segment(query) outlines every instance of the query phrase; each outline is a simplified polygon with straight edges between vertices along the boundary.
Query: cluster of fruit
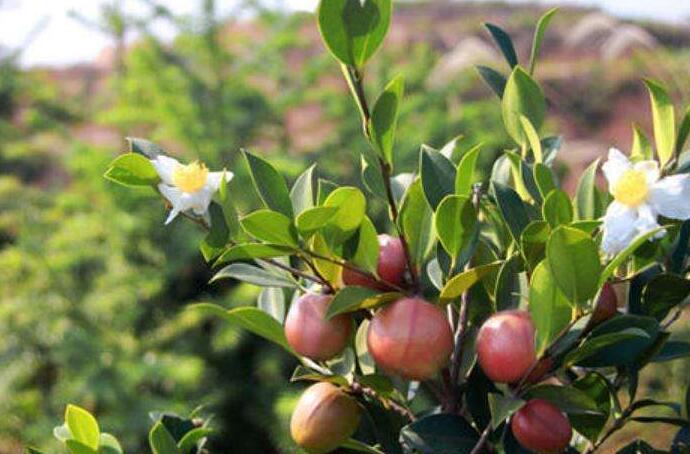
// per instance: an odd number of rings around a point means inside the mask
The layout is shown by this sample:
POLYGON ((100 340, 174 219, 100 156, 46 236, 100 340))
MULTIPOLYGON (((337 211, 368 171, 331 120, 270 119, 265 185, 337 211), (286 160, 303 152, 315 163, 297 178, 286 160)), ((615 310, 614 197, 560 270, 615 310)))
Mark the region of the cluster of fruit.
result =
MULTIPOLYGON (((406 296, 378 310, 371 320, 367 334, 367 349, 381 370, 408 380, 429 380, 448 365, 454 346, 453 334, 447 318, 439 307, 417 296, 406 296)), ((516 384, 521 382, 536 383, 545 378, 554 364, 547 356, 538 361, 535 350, 535 328, 529 313, 519 310, 498 312, 484 322, 477 336, 476 351, 479 364, 487 377, 497 383, 516 384)), ((352 435, 358 426, 360 411, 355 399, 332 383, 320 382, 309 387, 300 398, 291 419, 291 432, 295 441, 310 452, 327 452, 339 446, 352 435)), ((353 332, 354 324, 350 314, 342 314, 327 320, 325 314, 333 296, 327 294, 305 293, 292 304, 285 322, 285 332, 288 343, 299 354, 316 361, 325 361, 338 356, 345 348, 353 332)), ((567 447, 572 436, 572 427, 567 417, 553 404, 543 399, 532 399, 513 415, 511 422, 512 433, 523 447, 536 451, 560 451, 567 447)), ((406 261, 402 243, 398 238, 379 234, 380 250, 377 271, 382 280, 378 282, 347 268, 343 269, 343 283, 383 290, 382 281, 398 286, 404 285, 406 261)), ((616 314, 616 297, 610 285, 606 285, 591 321, 592 326, 616 314)))

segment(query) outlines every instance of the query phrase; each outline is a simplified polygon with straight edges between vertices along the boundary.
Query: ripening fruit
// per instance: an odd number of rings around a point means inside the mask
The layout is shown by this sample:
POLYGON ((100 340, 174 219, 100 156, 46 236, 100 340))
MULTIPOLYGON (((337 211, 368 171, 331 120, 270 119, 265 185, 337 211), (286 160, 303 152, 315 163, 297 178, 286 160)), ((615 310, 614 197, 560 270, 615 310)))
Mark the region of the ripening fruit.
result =
POLYGON ((531 384, 535 384, 541 382, 546 374, 548 374, 552 368, 554 363, 551 357, 544 357, 538 361, 538 362, 529 374, 526 380, 527 383, 531 384))
POLYGON ((618 301, 616 293, 611 283, 607 282, 603 286, 590 320, 590 324, 593 326, 597 325, 613 317, 617 312, 617 305, 618 301))
MULTIPOLYGON (((379 250, 377 269, 377 273, 380 278, 385 281, 400 286, 403 282, 407 262, 404 248, 400 239, 386 234, 378 234, 379 250)), ((386 290, 387 287, 362 274, 347 268, 343 268, 342 280, 345 285, 354 285, 366 287, 378 290, 386 290)))
POLYGON ((561 452, 568 446, 572 436, 572 427, 567 417, 554 405, 544 399, 533 399, 528 402, 513 415, 511 422, 512 431, 516 439, 524 448, 539 452, 561 452))
POLYGON ((327 382, 320 382, 309 387, 301 396, 293 412, 290 427, 292 438, 299 446, 312 454, 326 453, 335 449, 350 438, 357 428, 360 418, 360 410, 357 402, 334 385, 327 382))
POLYGON ((479 364, 488 378, 495 382, 508 383, 517 382, 529 371, 536 360, 535 343, 535 327, 528 312, 515 310, 499 312, 487 319, 479 330, 476 343, 476 347, 479 364))
POLYGON ((453 349, 453 336, 444 312, 439 308, 418 297, 402 298, 377 312, 371 321, 368 329, 367 338, 368 351, 379 366, 384 370, 410 380, 425 380, 432 377, 447 364, 453 349))
POLYGON ((323 295, 307 293, 297 299, 289 309, 285 322, 285 334, 289 345, 299 354, 316 361, 322 361, 330 359, 338 355, 346 346, 352 332, 352 320, 348 315, 344 314, 336 316, 329 320, 325 318, 326 312, 332 298, 330 295, 323 295))

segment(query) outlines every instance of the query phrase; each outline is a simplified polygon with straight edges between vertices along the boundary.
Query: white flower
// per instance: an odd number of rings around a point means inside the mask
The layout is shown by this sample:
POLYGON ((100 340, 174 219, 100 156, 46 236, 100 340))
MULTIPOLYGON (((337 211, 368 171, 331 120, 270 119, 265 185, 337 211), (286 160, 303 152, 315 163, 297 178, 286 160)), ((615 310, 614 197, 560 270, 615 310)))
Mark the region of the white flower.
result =
POLYGON ((233 178, 233 172, 209 172, 205 165, 197 161, 184 165, 172 158, 160 155, 151 161, 162 181, 158 186, 159 191, 172 204, 172 209, 164 224, 168 225, 179 213, 190 211, 197 215, 208 219, 208 208, 214 194, 219 188, 224 175, 227 182, 233 178))
MULTIPOLYGON (((660 178, 659 164, 655 161, 643 161, 632 164, 625 155, 615 148, 610 148, 607 161, 601 167, 608 182, 609 191, 615 200, 609 206, 603 220, 603 236, 602 247, 605 253, 612 255, 621 251, 636 237, 658 227, 657 219, 659 215, 672 219, 683 220, 690 218, 690 174, 681 174, 660 178)), ((660 237, 666 232, 660 232, 660 237)))

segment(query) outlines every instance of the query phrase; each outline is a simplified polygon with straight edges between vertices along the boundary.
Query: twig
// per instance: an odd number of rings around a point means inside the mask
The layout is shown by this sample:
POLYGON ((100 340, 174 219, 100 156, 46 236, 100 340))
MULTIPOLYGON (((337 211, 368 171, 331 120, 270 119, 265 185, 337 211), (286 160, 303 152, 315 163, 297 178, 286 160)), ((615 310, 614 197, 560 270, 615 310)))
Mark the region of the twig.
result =
POLYGON ((365 395, 381 402, 410 421, 415 421, 416 419, 415 415, 406 407, 390 399, 382 398, 375 390, 356 381, 353 381, 350 388, 354 394, 365 395))
POLYGON ((478 441, 475 445, 470 453, 471 454, 478 454, 481 452, 485 445, 491 432, 491 424, 489 423, 482 433, 479 440, 478 441))

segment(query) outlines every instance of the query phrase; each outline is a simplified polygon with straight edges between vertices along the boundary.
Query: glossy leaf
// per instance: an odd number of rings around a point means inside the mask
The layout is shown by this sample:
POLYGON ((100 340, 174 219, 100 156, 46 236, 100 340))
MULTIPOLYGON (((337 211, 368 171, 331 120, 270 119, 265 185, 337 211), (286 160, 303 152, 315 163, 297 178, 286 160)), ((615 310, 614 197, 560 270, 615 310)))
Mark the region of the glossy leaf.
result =
POLYGON ((665 89, 657 83, 651 80, 645 80, 645 84, 649 92, 652 108, 652 115, 654 130, 654 136, 658 158, 662 167, 670 160, 674 153, 676 136, 675 127, 675 118, 674 107, 665 89))
POLYGON ((198 443, 213 433, 213 430, 208 428, 202 427, 198 427, 186 433, 180 441, 179 440, 178 446, 181 453, 188 453, 193 450, 195 450, 198 443))
POLYGON ((572 383, 573 388, 577 389, 587 395, 596 405, 599 414, 570 414, 569 418, 574 428, 581 434, 591 441, 595 441, 601 432, 607 421, 611 410, 611 399, 610 386, 603 375, 596 373, 589 373, 583 377, 576 380, 572 383))
POLYGON ((286 308, 284 291, 280 288, 273 288, 270 287, 262 289, 257 300, 257 307, 274 318, 280 323, 283 323, 285 316, 286 308))
POLYGON ((127 153, 117 157, 114 161, 111 162, 107 171, 105 172, 104 177, 114 182, 127 186, 152 186, 157 184, 160 180, 158 174, 150 160, 139 154, 135 153, 127 153))
POLYGON ((241 224, 244 230, 250 235, 259 240, 278 245, 292 247, 297 247, 298 243, 295 230, 292 224, 291 219, 280 213, 272 210, 262 209, 249 214, 241 220, 241 224))
POLYGON ((285 180, 272 165, 265 160, 246 151, 245 150, 244 155, 248 164, 253 183, 261 199, 268 209, 279 212, 290 218, 294 217, 292 203, 285 180))
POLYGON ((660 226, 659 228, 653 229, 638 236, 622 251, 615 255, 611 261, 606 266, 602 272, 600 278, 600 286, 604 284, 611 276, 613 276, 617 268, 623 264, 637 249, 643 245, 651 238, 665 228, 660 226))
POLYGON ((498 207, 505 221, 514 240, 518 243, 522 232, 530 222, 528 214, 523 201, 513 189, 501 183, 493 181, 492 186, 498 207))
POLYGON ((238 326, 283 347, 287 351, 292 353, 292 349, 289 346, 285 337, 283 326, 273 317, 260 309, 253 307, 240 307, 228 310, 219 305, 207 303, 201 303, 190 306, 190 309, 204 315, 212 316, 221 318, 232 325, 238 326))
POLYGON ((551 273, 564 295, 573 303, 582 304, 596 294, 599 288, 599 277, 601 273, 601 266, 598 253, 598 248, 590 236, 580 230, 565 226, 560 226, 553 231, 547 243, 546 254, 551 273))
POLYGON ((379 97, 375 104, 371 114, 371 133, 373 141, 378 151, 383 157, 387 163, 392 164, 393 160, 393 150, 400 105, 402 101, 404 92, 404 81, 402 77, 398 76, 387 85, 384 91, 379 97))
POLYGON ((641 304, 642 314, 651 316, 661 321, 667 316, 672 309, 685 301, 690 295, 690 280, 685 279, 680 276, 672 274, 661 274, 653 278, 646 286, 643 291, 641 304))
POLYGON ((359 68, 375 53, 382 43, 390 24, 392 9, 392 0, 322 0, 319 5, 318 12, 318 26, 323 39, 330 52, 343 64, 359 68))
POLYGON ((362 309, 368 309, 377 307, 399 298, 400 294, 396 292, 384 293, 363 287, 355 286, 347 286, 338 291, 329 305, 328 309, 325 316, 329 319, 343 313, 353 312, 362 309))
POLYGON ((539 355, 545 351, 551 343, 570 323, 572 316, 572 308, 568 300, 563 294, 556 283, 547 264, 543 262, 535 268, 530 282, 529 301, 529 310, 536 329, 536 348, 539 355))
POLYGON ((421 182, 418 178, 409 188, 403 200, 400 212, 400 224, 405 237, 407 239, 408 247, 412 262, 418 267, 421 267, 425 258, 429 253, 434 242, 433 227, 433 213, 424 195, 422 188, 421 182))
POLYGON ((315 206, 314 205, 316 193, 315 186, 315 177, 314 173, 316 164, 313 164, 298 177, 290 191, 290 197, 292 205, 296 216, 315 206))
POLYGON ((555 13, 557 12, 558 8, 554 8, 549 10, 541 16, 537 24, 534 35, 530 58, 529 71, 530 74, 534 74, 538 57, 545 32, 555 13))
POLYGON ((516 66, 506 84, 502 101, 502 107, 503 121, 507 132, 518 144, 523 145, 528 143, 527 138, 523 131, 523 127, 519 117, 525 116, 530 122, 536 131, 540 128, 544 120, 546 109, 546 104, 541 87, 520 67, 516 66))
POLYGON ((329 194, 324 203, 325 207, 337 207, 338 210, 332 218, 328 225, 344 234, 349 233, 357 229, 360 225, 365 215, 366 207, 366 199, 359 189, 352 187, 340 187, 329 194))
POLYGON ((469 198, 461 196, 452 195, 446 197, 438 206, 434 218, 434 223, 437 235, 444 248, 454 261, 458 258, 462 250, 469 246, 476 233, 477 227, 477 213, 469 198))
POLYGON ((512 41, 509 35, 501 28, 491 23, 484 23, 485 26, 498 46, 509 65, 512 68, 518 65, 518 58, 512 41))
POLYGON ((400 442, 412 452, 448 454, 470 452, 480 437, 473 427, 461 416, 449 414, 432 414, 421 418, 401 429, 400 436, 400 442))
POLYGON ((214 275, 210 282, 214 282, 222 279, 231 278, 259 286, 270 287, 296 287, 297 285, 295 281, 289 279, 284 276, 272 273, 264 269, 249 264, 241 263, 234 263, 225 267, 214 275))
POLYGON ((355 238, 356 242, 355 252, 351 259, 351 263, 359 268, 374 274, 378 273, 377 272, 380 245, 379 245, 377 232, 374 225, 369 218, 365 216, 359 228, 358 233, 355 238))
POLYGON ((437 206, 445 196, 453 194, 455 190, 456 168, 450 160, 437 151, 427 147, 423 147, 420 156, 420 175, 424 194, 432 209, 436 210, 437 206))
POLYGON ((492 428, 496 429, 508 418, 525 404, 524 400, 509 395, 505 396, 498 394, 490 393, 488 396, 488 400, 491 411, 491 424, 492 428))
POLYGON ((449 302, 458 298, 484 277, 498 270, 503 262, 498 261, 491 263, 478 266, 467 270, 453 276, 445 285, 441 291, 440 298, 442 302, 449 302))
POLYGON ((563 190, 552 190, 545 199, 543 204, 542 211, 544 218, 552 228, 571 223, 573 219, 573 208, 569 197, 563 190))
POLYGON ((686 110, 681 121, 677 137, 675 146, 675 150, 676 156, 680 155, 690 134, 690 105, 686 110))
POLYGON ((68 428, 72 438, 90 448, 97 450, 99 445, 100 431, 97 420, 89 412, 82 408, 71 404, 66 407, 65 416, 66 427, 68 428))
POLYGON ((653 149, 648 139, 642 130, 637 125, 633 125, 633 140, 630 155, 631 160, 635 162, 646 160, 653 160, 653 149))
POLYGON ((255 243, 248 243, 244 244, 238 244, 231 247, 221 254, 216 261, 214 266, 241 260, 256 259, 263 259, 279 257, 289 255, 294 249, 278 245, 255 243))
POLYGON ((182 454, 171 434, 167 430, 160 420, 153 427, 149 434, 149 444, 154 454, 182 454))
POLYGON ((304 236, 307 237, 314 233, 328 224, 338 212, 339 208, 334 206, 321 206, 307 209, 303 211, 297 216, 296 221, 297 230, 304 236))
POLYGON ((531 149, 533 154, 535 163, 543 163, 543 154, 541 144, 538 133, 535 128, 527 117, 523 115, 520 115, 519 118, 524 134, 531 149))
POLYGON ((582 220, 590 220, 599 218, 603 213, 597 196, 596 177, 599 163, 599 158, 589 165, 580 178, 576 191, 575 204, 577 219, 582 220))
POLYGON ((455 180, 455 194, 468 197, 472 196, 472 190, 473 184, 480 182, 477 175, 477 161, 481 150, 480 146, 475 146, 465 154, 464 154, 458 165, 455 180))
POLYGON ((477 65, 476 68, 479 74, 492 91, 497 95, 500 100, 503 97, 505 86, 507 82, 506 78, 502 74, 495 70, 487 66, 477 65))

